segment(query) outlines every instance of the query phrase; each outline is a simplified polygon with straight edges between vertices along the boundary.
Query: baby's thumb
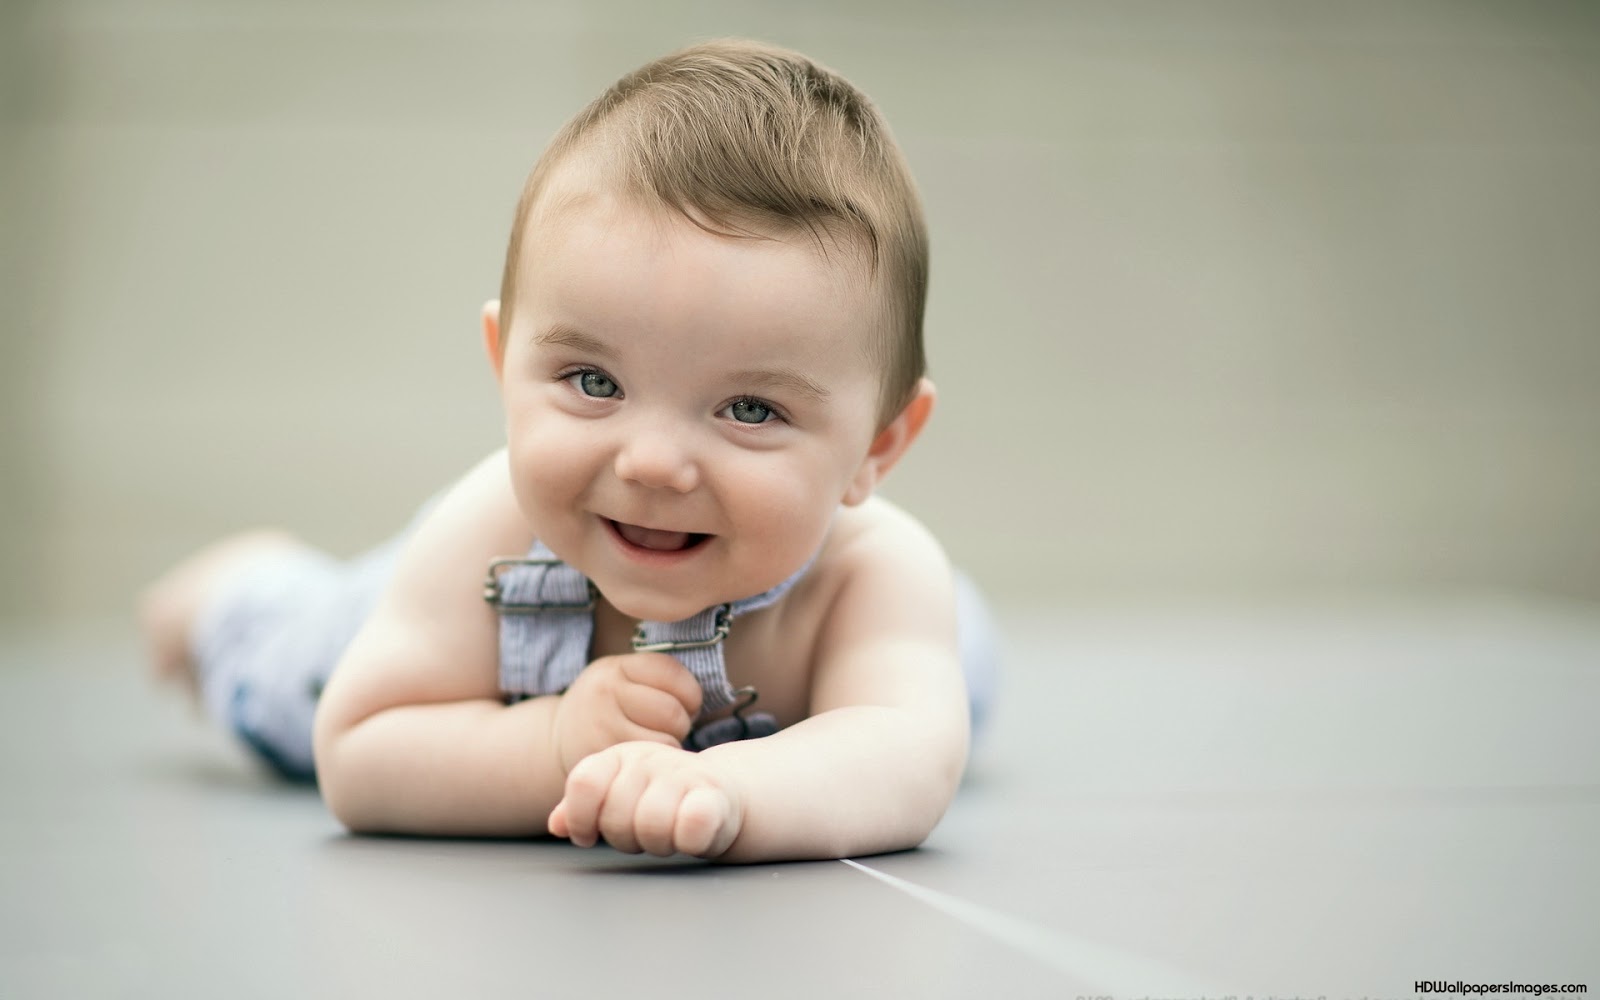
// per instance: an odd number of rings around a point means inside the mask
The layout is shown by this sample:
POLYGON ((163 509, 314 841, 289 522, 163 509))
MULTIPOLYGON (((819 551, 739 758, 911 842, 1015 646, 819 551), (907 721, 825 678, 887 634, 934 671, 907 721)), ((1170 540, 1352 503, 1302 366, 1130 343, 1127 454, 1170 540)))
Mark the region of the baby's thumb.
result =
POLYGON ((635 653, 624 663, 624 674, 636 682, 657 688, 670 694, 680 702, 691 717, 697 715, 702 704, 703 696, 699 683, 687 667, 675 658, 661 653, 635 653))

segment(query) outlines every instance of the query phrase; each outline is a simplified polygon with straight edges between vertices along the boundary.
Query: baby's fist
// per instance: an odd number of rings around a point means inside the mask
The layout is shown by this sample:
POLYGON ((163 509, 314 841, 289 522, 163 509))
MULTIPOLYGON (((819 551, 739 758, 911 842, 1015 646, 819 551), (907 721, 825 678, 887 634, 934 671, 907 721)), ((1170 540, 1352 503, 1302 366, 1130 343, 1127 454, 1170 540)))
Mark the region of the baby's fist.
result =
POLYGON ((663 857, 678 853, 713 859, 730 848, 742 826, 742 811, 737 795, 713 773, 706 758, 681 749, 648 742, 622 743, 585 758, 569 773, 564 796, 549 816, 549 832, 588 848, 602 839, 623 853, 645 852, 663 857))
POLYGON ((635 653, 599 658, 584 669, 559 700, 552 730, 553 748, 563 772, 570 775, 578 763, 591 754, 611 746, 630 741, 647 741, 677 747, 689 732, 701 705, 702 691, 693 676, 679 661, 661 653, 635 653))

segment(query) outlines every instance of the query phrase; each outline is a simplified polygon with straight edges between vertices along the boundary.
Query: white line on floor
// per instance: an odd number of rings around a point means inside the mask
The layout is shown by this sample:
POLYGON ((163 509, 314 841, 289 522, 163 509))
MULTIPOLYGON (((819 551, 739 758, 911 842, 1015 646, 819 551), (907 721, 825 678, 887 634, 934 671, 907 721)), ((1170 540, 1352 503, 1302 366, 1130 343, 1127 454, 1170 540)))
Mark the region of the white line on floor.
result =
POLYGON ((1076 979, 1096 985, 1109 994, 1120 996, 1164 995, 1221 997, 1227 991, 1199 982, 1195 976, 1142 957, 1066 935, 1030 921, 943 893, 877 870, 850 859, 841 859, 844 863, 882 881, 950 916, 1076 979))

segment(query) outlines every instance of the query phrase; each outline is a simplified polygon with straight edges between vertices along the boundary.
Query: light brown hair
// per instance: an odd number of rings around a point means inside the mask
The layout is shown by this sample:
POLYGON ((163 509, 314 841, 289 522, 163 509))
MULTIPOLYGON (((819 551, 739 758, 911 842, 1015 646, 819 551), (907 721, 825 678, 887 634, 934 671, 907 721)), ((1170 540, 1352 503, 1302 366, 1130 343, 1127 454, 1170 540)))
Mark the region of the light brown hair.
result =
POLYGON ((763 230, 806 231, 825 255, 838 245, 858 250, 879 290, 884 314, 867 354, 883 373, 878 425, 886 425, 910 399, 926 367, 922 330, 928 271, 928 242, 920 204, 910 172, 882 117, 864 95, 841 76, 794 52, 750 41, 725 40, 689 47, 657 60, 623 77, 561 129, 530 173, 517 207, 501 288, 501 331, 511 325, 526 224, 541 189, 556 165, 575 150, 595 142, 631 192, 650 195, 706 230, 735 238, 761 238, 763 230))

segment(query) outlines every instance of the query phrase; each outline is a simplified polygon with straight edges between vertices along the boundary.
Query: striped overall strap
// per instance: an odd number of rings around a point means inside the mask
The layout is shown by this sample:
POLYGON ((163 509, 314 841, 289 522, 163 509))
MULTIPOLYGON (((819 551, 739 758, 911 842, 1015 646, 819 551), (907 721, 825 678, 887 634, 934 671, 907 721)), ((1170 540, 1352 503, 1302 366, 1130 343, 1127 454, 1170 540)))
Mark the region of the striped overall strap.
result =
MULTIPOLYGON (((593 612, 600 595, 592 582, 536 540, 527 556, 496 559, 491 563, 485 585, 485 599, 499 612, 499 676, 502 693, 513 699, 560 693, 572 684, 587 663, 593 634, 593 612)), ((703 695, 701 718, 738 703, 748 704, 754 697, 753 689, 734 690, 727 677, 723 643, 738 616, 769 606, 789 591, 810 567, 809 563, 773 589, 742 600, 710 608, 677 622, 641 622, 632 640, 635 652, 665 652, 679 660, 699 682, 703 695)), ((692 734, 687 746, 730 731, 734 738, 771 732, 777 727, 771 716, 760 713, 719 721, 737 723, 732 728, 713 723, 692 734)))

